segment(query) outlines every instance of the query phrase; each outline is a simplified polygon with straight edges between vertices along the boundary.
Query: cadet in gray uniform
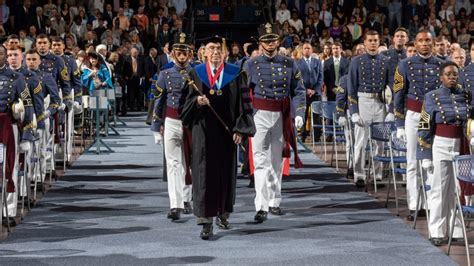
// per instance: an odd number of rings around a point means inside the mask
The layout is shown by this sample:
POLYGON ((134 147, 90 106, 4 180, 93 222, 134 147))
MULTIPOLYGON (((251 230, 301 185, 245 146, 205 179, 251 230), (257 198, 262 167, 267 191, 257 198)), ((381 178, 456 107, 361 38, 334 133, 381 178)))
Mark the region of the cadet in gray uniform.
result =
MULTIPOLYGON (((382 95, 388 83, 388 58, 376 53, 380 43, 380 35, 375 31, 368 31, 364 36, 364 43, 367 53, 354 57, 351 61, 349 69, 347 86, 348 92, 349 109, 351 114, 351 120, 355 125, 354 168, 354 176, 355 182, 358 187, 364 187, 366 179, 365 166, 365 150, 369 136, 369 127, 372 122, 384 122, 386 114, 385 102, 382 95)), ((375 178, 379 180, 382 178, 382 163, 376 163, 375 168, 375 178)), ((376 142, 375 155, 383 155, 383 143, 376 142)))
POLYGON ((453 153, 461 153, 464 130, 468 120, 473 117, 473 100, 471 91, 458 86, 459 68, 454 62, 448 62, 441 65, 440 70, 442 85, 437 89, 425 94, 418 129, 418 147, 417 158, 423 161, 424 168, 432 174, 432 178, 428 180, 431 189, 428 194, 428 204, 430 211, 428 224, 432 243, 437 246, 442 245, 449 234, 449 230, 454 226, 453 238, 462 238, 462 227, 458 216, 454 225, 450 223, 454 213, 456 179, 453 174, 452 163, 453 153))
POLYGON ((164 148, 167 167, 167 177, 168 191, 170 202, 170 211, 168 214, 168 218, 174 221, 180 219, 180 214, 182 211, 187 214, 192 212, 190 201, 192 197, 192 189, 189 178, 185 180, 188 173, 189 160, 185 159, 189 157, 190 141, 189 133, 183 128, 182 123, 178 116, 180 112, 179 107, 184 102, 184 96, 182 93, 186 80, 187 74, 191 69, 189 61, 192 55, 191 45, 191 38, 184 33, 175 36, 171 54, 174 59, 175 65, 168 69, 161 71, 156 82, 152 87, 152 91, 161 92, 161 97, 155 103, 151 128, 154 133, 158 143, 164 136, 164 148))
POLYGON ((46 110, 43 117, 38 118, 39 121, 44 120, 44 129, 38 129, 38 134, 40 138, 40 145, 41 149, 40 153, 41 171, 41 178, 40 182, 44 182, 47 168, 46 161, 48 147, 52 147, 53 143, 51 118, 56 114, 61 104, 61 99, 59 95, 59 91, 56 83, 51 74, 38 69, 41 62, 40 56, 36 49, 30 49, 25 56, 26 65, 28 69, 36 74, 41 82, 44 98, 45 96, 44 106, 46 110))
POLYGON ((290 157, 290 145, 295 153, 295 167, 301 166, 297 153, 293 123, 298 129, 302 127, 306 103, 306 92, 300 72, 292 59, 277 53, 280 42, 276 26, 268 23, 259 28, 259 41, 263 49, 263 54, 247 60, 245 68, 248 72, 249 84, 252 91, 255 112, 254 119, 257 131, 252 140, 253 159, 255 168, 254 172, 256 193, 255 206, 257 213, 254 218, 258 223, 266 220, 268 211, 276 215, 283 214, 280 208, 281 198, 281 189, 283 162, 283 157, 290 157), (294 123, 291 116, 295 116, 294 123))
MULTIPOLYGON (((410 221, 414 219, 414 213, 416 209, 416 204, 418 187, 417 183, 420 173, 420 169, 418 169, 416 157, 417 137, 417 133, 423 101, 425 94, 437 88, 440 84, 439 77, 439 70, 442 60, 432 55, 433 39, 430 32, 426 31, 421 31, 416 36, 416 47, 418 54, 412 57, 401 60, 395 73, 393 89, 394 93, 394 109, 395 121, 397 128, 397 137, 406 141, 407 147, 406 158, 407 156, 407 199, 410 212, 406 219, 410 221)), ((426 215, 421 211, 422 216, 426 215)))
MULTIPOLYGON (((3 225, 10 224, 11 227, 16 225, 15 219, 17 212, 17 206, 18 200, 17 189, 19 165, 19 149, 27 151, 31 148, 31 143, 34 139, 34 129, 36 126, 34 123, 34 111, 33 102, 28 88, 25 82, 23 75, 15 72, 6 66, 6 48, 0 44, 0 84, 4 89, 0 90, 0 119, 3 131, 2 138, 2 144, 6 145, 6 158, 4 158, 4 164, 7 182, 7 203, 9 220, 3 219, 3 225), (23 127, 20 133, 15 120, 11 119, 12 113, 14 116, 20 112, 24 112, 23 127), (18 142, 19 138, 21 141, 18 148, 18 142), (11 130, 7 127, 11 126, 11 130)), ((6 218, 6 211, 3 213, 6 218)))

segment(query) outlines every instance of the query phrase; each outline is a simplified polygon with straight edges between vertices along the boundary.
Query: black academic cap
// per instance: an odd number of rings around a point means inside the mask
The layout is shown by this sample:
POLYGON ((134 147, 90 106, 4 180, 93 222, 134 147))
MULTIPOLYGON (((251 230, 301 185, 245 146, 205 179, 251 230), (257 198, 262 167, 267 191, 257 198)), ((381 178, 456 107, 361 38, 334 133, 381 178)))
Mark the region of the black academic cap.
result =
POLYGON ((225 45, 229 51, 231 47, 230 46, 233 42, 233 41, 224 37, 222 37, 218 35, 215 35, 201 40, 201 45, 206 45, 209 43, 219 43, 223 46, 225 45))

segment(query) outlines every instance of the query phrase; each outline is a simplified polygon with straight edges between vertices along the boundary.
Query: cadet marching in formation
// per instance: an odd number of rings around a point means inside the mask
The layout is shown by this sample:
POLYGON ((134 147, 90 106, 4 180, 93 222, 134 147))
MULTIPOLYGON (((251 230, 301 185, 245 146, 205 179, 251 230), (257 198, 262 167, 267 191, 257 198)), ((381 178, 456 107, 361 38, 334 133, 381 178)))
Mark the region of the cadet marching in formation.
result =
MULTIPOLYGON (((216 216, 215 225, 224 230, 230 228, 229 216, 235 199, 236 158, 231 155, 242 140, 248 138, 248 146, 240 148, 249 153, 251 174, 255 177, 255 222, 262 223, 267 219, 267 213, 280 216, 284 211, 280 208, 282 179, 285 166, 283 158, 290 157, 290 149, 294 151, 295 167, 301 167, 296 147, 296 132, 305 124, 306 88, 294 59, 278 54, 280 40, 273 25, 267 23, 259 28, 259 36, 255 55, 249 55, 236 63, 236 68, 225 62, 227 45, 226 39, 216 36, 202 41, 206 56, 202 63, 191 68, 192 59, 181 52, 181 57, 176 56, 177 49, 173 48, 174 67, 160 71, 155 87, 157 99, 152 129, 157 143, 164 141, 170 200, 170 220, 178 220, 181 213, 189 213, 191 199, 198 224, 202 225, 201 238, 208 239, 213 235, 212 217, 216 216), (187 133, 192 134, 192 142, 188 143, 187 133), (187 182, 190 173, 194 185, 187 182), (222 137, 222 143, 214 142, 222 137)), ((449 212, 453 210, 454 188, 454 179, 450 163, 453 153, 462 151, 463 130, 472 116, 471 93, 474 77, 473 63, 462 69, 452 62, 446 62, 433 55, 434 38, 429 31, 418 31, 414 43, 408 43, 409 32, 402 27, 395 31, 393 40, 394 46, 386 51, 379 52, 381 37, 376 31, 366 31, 363 44, 364 50, 358 49, 351 60, 348 73, 340 78, 340 84, 336 89, 336 117, 339 124, 344 127, 346 141, 346 159, 354 168, 354 183, 359 187, 367 186, 366 155, 370 124, 378 122, 394 123, 394 135, 407 144, 407 203, 410 211, 407 220, 414 220, 421 170, 427 177, 427 182, 432 188, 427 200, 418 211, 417 216, 425 216, 427 206, 431 213, 428 223, 432 244, 443 245, 447 236, 449 212)), ((375 165, 375 178, 381 181, 383 170, 382 163, 375 165)), ((375 155, 384 155, 383 143, 376 143, 375 155)), ((189 44, 174 40, 178 47, 191 50, 189 44)), ((462 237, 456 220, 454 238, 462 237)), ((186 38, 180 41, 192 42, 186 38)))
MULTIPOLYGON (((295 168, 302 167, 297 151, 297 133, 306 122, 307 92, 299 67, 295 60, 279 53, 280 39, 275 25, 268 23, 259 27, 259 38, 246 58, 233 64, 226 62, 230 40, 217 36, 194 42, 190 34, 182 33, 175 36, 171 51, 172 62, 159 70, 153 78, 151 92, 155 97, 151 129, 154 133, 155 144, 163 144, 170 205, 167 217, 173 221, 181 219, 181 215, 194 213, 201 228, 200 236, 203 240, 213 237, 213 223, 223 230, 231 228, 230 215, 233 211, 236 196, 237 150, 248 155, 250 171, 255 180, 255 223, 266 222, 268 213, 282 216, 282 176, 287 172, 292 149, 295 168), (193 61, 193 42, 203 45, 204 56, 201 62, 193 61)), ((407 219, 412 220, 417 209, 416 202, 421 174, 424 173, 431 188, 427 201, 417 215, 422 216, 429 210, 429 231, 433 245, 444 244, 449 228, 454 225, 454 238, 462 238, 459 221, 450 226, 448 219, 453 211, 455 180, 450 162, 454 154, 465 153, 471 141, 462 133, 471 131, 473 114, 471 89, 474 85, 474 68, 472 63, 463 68, 451 62, 446 62, 433 54, 434 39, 429 31, 417 32, 414 45, 417 54, 407 53, 408 30, 400 28, 395 31, 393 48, 379 53, 381 36, 376 31, 366 31, 364 38, 364 49, 352 57, 347 75, 341 76, 336 89, 336 117, 339 124, 344 127, 346 139, 346 157, 354 169, 354 183, 361 188, 367 186, 366 155, 370 124, 380 122, 395 123, 397 137, 407 143, 407 201, 410 212, 407 219)), ((43 183, 47 174, 55 175, 55 152, 62 150, 66 162, 71 163, 74 122, 74 115, 82 112, 82 86, 79 71, 74 58, 64 53, 64 41, 59 38, 51 39, 41 34, 36 37, 36 48, 24 54, 18 45, 18 36, 11 36, 0 48, 0 119, 2 126, 1 141, 5 156, 3 161, 6 181, 7 203, 3 212, 3 224, 15 225, 18 198, 26 195, 18 176, 20 164, 19 155, 24 152, 27 164, 34 155, 40 157, 39 169, 29 168, 25 180, 28 184, 33 181, 43 183), (63 134, 66 143, 58 143, 54 135, 63 134)), ((382 164, 376 164, 374 179, 382 179, 382 164)), ((376 143, 375 154, 382 155, 384 151, 383 143, 376 143)))

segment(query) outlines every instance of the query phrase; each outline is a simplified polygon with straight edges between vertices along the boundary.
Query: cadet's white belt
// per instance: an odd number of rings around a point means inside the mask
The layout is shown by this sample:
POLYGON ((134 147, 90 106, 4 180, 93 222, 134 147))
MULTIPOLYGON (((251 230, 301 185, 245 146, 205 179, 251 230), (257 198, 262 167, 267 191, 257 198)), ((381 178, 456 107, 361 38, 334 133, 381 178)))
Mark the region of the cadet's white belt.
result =
POLYGON ((363 92, 359 92, 357 93, 358 97, 361 97, 375 99, 379 99, 380 97, 380 93, 369 93, 363 92))

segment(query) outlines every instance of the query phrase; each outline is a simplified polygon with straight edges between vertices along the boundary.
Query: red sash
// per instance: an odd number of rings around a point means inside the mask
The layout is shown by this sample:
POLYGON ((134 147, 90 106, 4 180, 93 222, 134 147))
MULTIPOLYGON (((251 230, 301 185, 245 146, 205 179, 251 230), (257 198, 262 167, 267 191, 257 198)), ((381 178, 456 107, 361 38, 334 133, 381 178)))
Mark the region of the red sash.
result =
POLYGON ((5 173, 7 181, 7 186, 6 191, 9 193, 15 192, 15 185, 12 178, 13 171, 15 163, 15 156, 16 152, 15 141, 14 135, 12 127, 13 122, 10 114, 6 113, 0 113, 0 143, 4 144, 4 150, 6 147, 6 158, 4 158, 5 173))
POLYGON ((208 78, 210 85, 210 89, 213 89, 216 81, 218 80, 220 75, 223 70, 224 66, 224 64, 220 64, 222 65, 218 67, 216 72, 213 78, 212 76, 210 66, 210 65, 208 62, 206 65, 206 69, 208 78))

